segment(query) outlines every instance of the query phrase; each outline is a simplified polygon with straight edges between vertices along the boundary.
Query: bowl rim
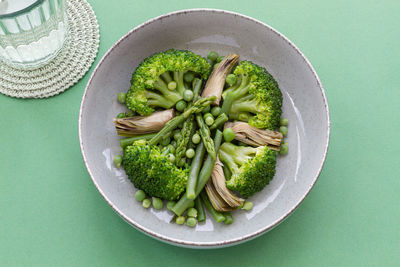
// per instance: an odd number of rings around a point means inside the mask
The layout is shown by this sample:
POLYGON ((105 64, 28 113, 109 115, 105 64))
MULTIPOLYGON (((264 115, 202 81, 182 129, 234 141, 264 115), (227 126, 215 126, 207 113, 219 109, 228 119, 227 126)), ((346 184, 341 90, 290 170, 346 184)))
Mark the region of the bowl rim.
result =
POLYGON ((115 212, 127 222, 142 232, 149 236, 169 244, 186 247, 195 248, 210 248, 225 247, 239 244, 257 237, 271 230, 278 225, 294 212, 295 209, 302 203, 317 181, 325 162, 328 150, 330 138, 330 114, 327 100, 325 92, 321 82, 316 72, 309 61, 303 53, 298 49, 296 45, 285 36, 267 24, 251 17, 235 12, 225 10, 209 8, 194 8, 192 9, 187 9, 170 12, 153 18, 133 28, 112 45, 103 56, 92 73, 90 78, 85 88, 82 98, 80 108, 78 125, 79 131, 79 139, 82 156, 87 170, 95 186, 107 203, 113 208, 115 212), (161 19, 181 14, 194 13, 202 13, 202 12, 222 14, 226 14, 240 17, 260 25, 276 34, 290 45, 303 59, 311 71, 316 80, 321 92, 326 112, 327 120, 327 133, 326 144, 323 155, 323 159, 317 173, 308 189, 295 206, 273 223, 264 227, 253 233, 236 238, 214 242, 207 242, 185 241, 165 236, 157 233, 137 223, 129 218, 111 202, 109 198, 104 193, 96 181, 90 169, 86 158, 82 140, 82 116, 85 102, 88 91, 93 79, 102 63, 121 42, 133 33, 145 26, 153 23, 161 19))

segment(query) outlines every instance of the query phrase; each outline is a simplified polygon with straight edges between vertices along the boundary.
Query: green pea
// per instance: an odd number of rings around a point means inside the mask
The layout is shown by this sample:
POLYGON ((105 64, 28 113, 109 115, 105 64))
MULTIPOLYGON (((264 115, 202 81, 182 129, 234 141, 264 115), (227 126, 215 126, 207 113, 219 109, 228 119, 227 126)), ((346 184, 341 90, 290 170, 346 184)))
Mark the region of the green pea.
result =
POLYGON ((176 89, 177 85, 178 84, 174 81, 172 81, 168 83, 168 89, 172 91, 176 89))
POLYGON ((227 129, 224 129, 223 133, 224 139, 226 142, 230 142, 235 139, 235 135, 234 131, 230 128, 225 128, 227 129))
POLYGON ((232 85, 236 84, 237 80, 237 78, 235 74, 228 74, 226 78, 226 83, 231 86, 234 86, 232 85))
POLYGON ((209 113, 211 108, 209 107, 211 106, 207 106, 207 107, 203 109, 202 113, 204 114, 209 113))
POLYGON ((280 121, 280 125, 283 126, 287 126, 289 122, 290 121, 286 118, 281 118, 280 121))
POLYGON ((177 164, 178 167, 183 167, 184 166, 186 162, 186 158, 181 158, 179 162, 177 164))
POLYGON ((193 217, 196 218, 198 214, 198 211, 194 208, 189 208, 187 212, 187 214, 189 217, 193 217))
POLYGON ((175 148, 172 144, 170 144, 166 147, 168 148, 170 153, 174 154, 176 149, 175 148))
POLYGON ((167 146, 170 142, 171 141, 170 137, 168 137, 164 139, 160 142, 162 144, 160 145, 167 146))
POLYGON ((224 56, 219 56, 221 57, 218 57, 217 61, 218 63, 222 61, 224 58, 224 56))
POLYGON ((115 155, 113 161, 116 166, 116 167, 120 168, 121 166, 122 160, 122 156, 120 155, 115 155))
POLYGON ((193 99, 194 95, 192 90, 185 90, 183 94, 183 99, 186 101, 191 101, 193 99))
POLYGON ((186 72, 183 77, 184 81, 189 82, 187 83, 191 83, 194 79, 195 77, 193 73, 189 71, 190 72, 186 72))
POLYGON ((123 103, 121 104, 125 103, 126 99, 126 93, 122 92, 118 94, 118 102, 123 103))
POLYGON ((251 210, 253 207, 253 203, 249 201, 245 201, 247 202, 244 202, 243 207, 241 209, 247 210, 251 210))
POLYGON ((285 143, 281 145, 280 152, 281 155, 286 155, 288 152, 288 147, 287 143, 285 143))
POLYGON ((152 203, 154 208, 158 210, 161 210, 162 209, 164 204, 162 200, 161 199, 156 197, 152 197, 152 203))
POLYGON ((195 133, 192 137, 192 142, 195 144, 199 144, 201 140, 201 138, 199 134, 197 133, 195 133))
POLYGON ((182 139, 182 135, 181 132, 177 132, 179 133, 175 133, 174 136, 174 140, 177 141, 180 139, 182 139))
POLYGON ((139 190, 135 193, 135 197, 137 201, 143 201, 146 197, 146 195, 144 191, 143 190, 139 190))
POLYGON ((197 222, 196 218, 190 217, 189 217, 186 222, 186 225, 190 227, 195 227, 197 223, 197 222))
POLYGON ((211 113, 214 117, 218 117, 216 116, 220 115, 221 111, 221 108, 218 106, 216 106, 211 109, 211 113))
POLYGON ((214 61, 209 59, 210 58, 207 58, 207 62, 212 66, 214 65, 214 61))
POLYGON ((207 58, 211 60, 211 61, 215 61, 217 60, 219 55, 218 54, 218 53, 214 51, 210 51, 208 55, 207 54, 207 58))
POLYGON ((118 118, 125 118, 126 116, 126 114, 124 113, 120 113, 115 117, 118 118))
POLYGON ((183 216, 178 216, 176 219, 176 223, 180 225, 184 224, 185 220, 185 217, 183 216))
POLYGON ((175 154, 169 153, 167 156, 168 161, 172 162, 170 163, 175 163, 175 159, 176 159, 174 155, 175 154))
POLYGON ((176 203, 175 201, 168 201, 166 206, 168 210, 172 211, 172 209, 176 203))
POLYGON ((212 117, 213 119, 213 115, 209 112, 207 114, 206 112, 203 116, 204 120, 208 117, 212 117))
POLYGON ((187 158, 193 158, 195 154, 195 152, 193 148, 189 148, 185 153, 187 158))
POLYGON ((151 200, 149 199, 144 199, 142 202, 142 206, 147 209, 148 208, 151 206, 151 200))
POLYGON ((187 106, 187 103, 183 100, 181 100, 177 102, 175 107, 176 109, 177 110, 181 112, 183 112, 187 106))
POLYGON ((279 132, 281 132, 283 136, 287 136, 288 132, 288 128, 286 126, 282 126, 279 128, 279 132))
POLYGON ((214 119, 210 113, 211 116, 207 116, 209 117, 205 118, 205 121, 206 125, 210 126, 214 123, 214 119))

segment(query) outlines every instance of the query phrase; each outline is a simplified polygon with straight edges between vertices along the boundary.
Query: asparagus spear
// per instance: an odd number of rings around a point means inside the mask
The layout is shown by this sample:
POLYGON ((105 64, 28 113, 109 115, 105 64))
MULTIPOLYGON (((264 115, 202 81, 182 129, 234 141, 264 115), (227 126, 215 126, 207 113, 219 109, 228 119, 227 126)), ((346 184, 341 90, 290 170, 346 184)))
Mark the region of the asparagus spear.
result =
POLYGON ((191 138, 192 130, 194 126, 194 118, 192 114, 184 123, 181 133, 182 134, 182 138, 177 141, 176 154, 175 153, 176 158, 176 162, 179 162, 182 157, 184 156, 186 149, 188 143, 191 138))
POLYGON ((149 142, 149 144, 155 145, 159 143, 163 138, 164 135, 178 127, 178 125, 184 121, 194 113, 198 113, 211 104, 217 98, 214 96, 209 96, 211 97, 202 98, 197 100, 193 105, 180 115, 175 117, 166 124, 163 129, 160 130, 149 142))
POLYGON ((210 134, 210 130, 206 124, 205 123, 203 118, 200 114, 196 114, 196 118, 198 125, 200 129, 200 135, 202 139, 206 149, 209 155, 215 160, 216 158, 216 154, 213 141, 211 138, 210 134))

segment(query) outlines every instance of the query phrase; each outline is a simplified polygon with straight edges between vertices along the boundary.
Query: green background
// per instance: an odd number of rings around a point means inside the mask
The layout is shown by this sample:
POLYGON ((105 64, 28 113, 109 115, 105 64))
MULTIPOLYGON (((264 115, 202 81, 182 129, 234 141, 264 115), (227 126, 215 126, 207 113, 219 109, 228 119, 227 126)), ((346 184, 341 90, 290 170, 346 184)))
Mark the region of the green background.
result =
POLYGON ((267 1, 182 1, 99 1, 90 0, 100 24, 101 38, 99 56, 88 74, 77 84, 59 96, 43 100, 22 100, 0 95, 0 266, 53 265, 78 266, 176 266, 180 265, 257 266, 265 265, 284 266, 398 266, 400 261, 400 147, 399 143, 400 121, 400 19, 400 1, 323 1, 319 0, 267 1), (92 183, 82 160, 78 138, 78 114, 82 95, 91 72, 109 47, 130 29, 151 18, 171 11, 196 7, 207 7, 231 10, 253 17, 267 23, 285 35, 297 45, 313 64, 325 88, 330 108, 332 125, 330 147, 326 163, 319 180, 309 195, 293 215, 272 231, 250 242, 229 248, 202 251, 175 247, 150 238, 136 230, 119 218, 102 198, 92 183))

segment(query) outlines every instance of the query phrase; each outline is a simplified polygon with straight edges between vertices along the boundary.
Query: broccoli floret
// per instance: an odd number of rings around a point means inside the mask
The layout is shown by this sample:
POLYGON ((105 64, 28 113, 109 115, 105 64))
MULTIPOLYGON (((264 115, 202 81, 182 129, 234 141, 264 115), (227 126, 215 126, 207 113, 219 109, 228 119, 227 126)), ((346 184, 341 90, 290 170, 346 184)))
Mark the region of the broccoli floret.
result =
POLYGON ((174 200, 178 199, 185 189, 188 177, 188 169, 181 169, 169 161, 166 156, 162 155, 160 149, 156 146, 147 144, 146 140, 140 140, 125 148, 122 163, 126 173, 136 188, 140 189, 150 196, 157 197, 167 200, 174 200))
POLYGON ((189 51, 177 50, 172 49, 165 52, 157 53, 145 59, 137 68, 133 74, 131 81, 131 86, 126 96, 126 104, 129 109, 142 115, 149 115, 157 108, 168 109, 174 106, 174 104, 183 98, 184 89, 187 89, 184 80, 184 74, 189 72, 202 79, 207 79, 211 69, 211 65, 202 57, 189 51), (167 85, 171 82, 170 89, 167 85))
POLYGON ((246 198, 262 190, 273 178, 275 174, 276 156, 276 152, 270 149, 266 146, 255 147, 243 146, 237 146, 231 143, 224 142, 220 147, 219 156, 222 163, 227 166, 232 174, 231 178, 226 181, 227 188, 240 193, 240 195, 246 198))
POLYGON ((239 78, 236 84, 224 90, 223 95, 225 102, 229 97, 232 104, 229 113, 230 120, 235 120, 246 121, 252 126, 259 128, 266 128, 274 131, 279 125, 281 113, 282 99, 282 94, 277 83, 271 75, 262 67, 248 61, 242 61, 235 69, 233 73, 239 78))

